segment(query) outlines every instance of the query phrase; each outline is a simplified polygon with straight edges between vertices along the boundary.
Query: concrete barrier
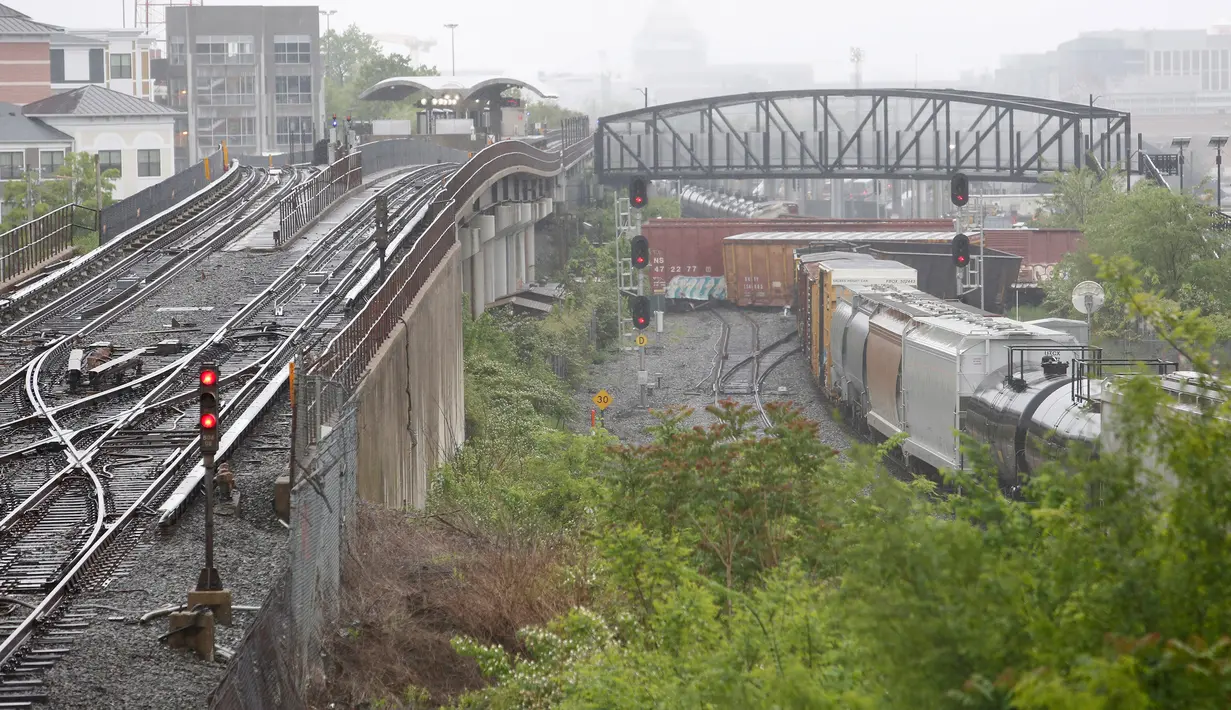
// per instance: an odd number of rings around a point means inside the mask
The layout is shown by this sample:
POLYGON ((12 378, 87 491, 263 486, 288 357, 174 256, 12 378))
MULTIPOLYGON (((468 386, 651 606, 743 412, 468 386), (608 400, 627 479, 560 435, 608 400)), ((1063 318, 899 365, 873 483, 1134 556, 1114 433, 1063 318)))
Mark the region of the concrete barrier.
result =
POLYGON ((426 503, 428 472, 464 441, 464 385, 462 351, 462 294, 460 247, 454 244, 439 267, 432 273, 388 339, 377 353, 357 391, 359 426, 358 490, 362 499, 396 507, 423 508, 426 503))

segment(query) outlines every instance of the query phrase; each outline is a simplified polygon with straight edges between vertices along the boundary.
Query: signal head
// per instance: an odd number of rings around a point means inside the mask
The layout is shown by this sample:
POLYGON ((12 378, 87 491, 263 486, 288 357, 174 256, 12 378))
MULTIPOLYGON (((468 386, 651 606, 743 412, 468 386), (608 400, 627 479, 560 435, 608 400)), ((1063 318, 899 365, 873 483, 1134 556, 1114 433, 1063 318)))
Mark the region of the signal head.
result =
POLYGON ((206 413, 202 415, 201 414, 200 423, 201 428, 209 430, 215 429, 217 425, 217 418, 215 414, 211 413, 206 413))
POLYGON ((969 202, 969 184, 967 179, 963 174, 959 173, 954 175, 951 181, 951 200, 954 205, 958 207, 963 207, 969 202))
POLYGON ((202 386, 210 387, 216 385, 218 378, 216 370, 210 369, 202 369, 200 373, 200 382, 202 386))

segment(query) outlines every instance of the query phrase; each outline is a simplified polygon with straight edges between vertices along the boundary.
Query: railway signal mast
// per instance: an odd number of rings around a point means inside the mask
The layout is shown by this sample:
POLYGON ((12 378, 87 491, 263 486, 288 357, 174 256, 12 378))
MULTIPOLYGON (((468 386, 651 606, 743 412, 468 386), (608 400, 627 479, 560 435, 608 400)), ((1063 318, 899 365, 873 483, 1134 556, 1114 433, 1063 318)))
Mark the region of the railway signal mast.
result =
POLYGON ((220 447, 221 413, 217 387, 221 376, 215 362, 205 362, 200 365, 198 394, 199 404, 198 432, 200 452, 203 456, 205 504, 205 560, 195 590, 188 592, 187 611, 173 613, 170 618, 170 631, 178 645, 191 646, 202 659, 212 660, 214 652, 214 622, 230 626, 232 617, 231 591, 224 589, 214 564, 213 535, 215 487, 215 457, 220 447))
MULTIPOLYGON (((958 290, 959 295, 963 294, 969 272, 966 270, 971 260, 969 237, 962 232, 961 213, 970 201, 969 180, 963 173, 955 173, 951 179, 951 201, 959 211, 959 217, 955 222, 956 234, 952 242, 952 249, 954 264, 957 268, 958 290)), ((985 215, 985 205, 981 199, 979 221, 980 243, 980 254, 978 258, 977 278, 980 295, 980 308, 985 308, 986 303, 985 274, 985 247, 986 237, 984 229, 985 215)))

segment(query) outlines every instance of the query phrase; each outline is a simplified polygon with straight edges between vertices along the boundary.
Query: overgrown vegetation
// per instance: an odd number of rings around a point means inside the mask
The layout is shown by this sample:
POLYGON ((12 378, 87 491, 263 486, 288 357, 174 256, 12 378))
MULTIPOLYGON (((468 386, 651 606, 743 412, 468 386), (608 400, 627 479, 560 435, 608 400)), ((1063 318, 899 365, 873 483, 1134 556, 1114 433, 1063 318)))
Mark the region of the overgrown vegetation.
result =
MULTIPOLYGON (((1231 575, 1226 570, 1231 524, 1231 482, 1223 456, 1231 453, 1231 410, 1225 405, 1185 418, 1158 406, 1163 396, 1149 377, 1124 384, 1123 451, 1094 460, 1076 455, 1041 470, 1013 500, 1002 495, 989 453, 968 444, 973 470, 947 474, 944 488, 923 479, 905 482, 886 472, 879 459, 892 446, 856 448, 841 458, 818 440, 815 425, 789 406, 774 407, 769 439, 755 435, 749 409, 731 404, 711 408, 717 422, 708 428, 686 428, 680 411, 662 413, 650 446, 622 446, 601 432, 568 433, 558 426, 568 409, 568 386, 543 365, 560 333, 577 332, 600 280, 582 280, 571 306, 541 323, 485 317, 466 322, 468 402, 473 437, 433 483, 430 516, 395 522, 411 542, 388 546, 359 562, 387 593, 363 602, 353 618, 380 621, 376 643, 340 642, 366 680, 348 679, 346 699, 406 708, 442 705, 472 710, 538 708, 1056 709, 1225 708, 1231 700, 1231 575), (1144 464, 1156 454, 1169 470, 1164 476, 1144 464)), ((1217 326, 1159 290, 1150 269, 1093 253, 1089 260, 1126 309, 1188 356, 1197 370, 1210 374, 1217 326)), ((574 274, 602 275, 611 255, 597 248, 572 263, 574 274)))
MULTIPOLYGON (((1060 174, 1053 179, 1054 195, 1045 205, 1050 213, 1043 220, 1046 225, 1081 229, 1085 237, 1083 249, 1065 258, 1053 279, 1044 283, 1047 295, 1045 307, 1054 314, 1069 317, 1077 316, 1070 303, 1071 290, 1079 281, 1096 278, 1099 261, 1127 257, 1138 263, 1144 284, 1184 310, 1196 310, 1209 318, 1222 342, 1231 339, 1231 261, 1218 257, 1228 253, 1228 236, 1211 229, 1213 223, 1208 207, 1189 194, 1174 193, 1145 180, 1137 182, 1129 193, 1124 191, 1119 175, 1099 180, 1093 171, 1083 170, 1060 174)), ((1101 334, 1114 337, 1139 336, 1145 330, 1143 322, 1132 314, 1125 301, 1127 294, 1110 284, 1106 306, 1095 316, 1094 325, 1101 334)))

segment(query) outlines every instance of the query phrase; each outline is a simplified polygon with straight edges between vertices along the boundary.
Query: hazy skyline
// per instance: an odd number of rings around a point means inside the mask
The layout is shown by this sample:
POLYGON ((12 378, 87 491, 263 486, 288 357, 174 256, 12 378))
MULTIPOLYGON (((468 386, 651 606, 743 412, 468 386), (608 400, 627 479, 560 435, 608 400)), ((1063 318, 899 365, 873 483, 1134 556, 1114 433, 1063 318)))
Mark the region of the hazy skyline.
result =
MULTIPOLYGON (((1231 7, 1226 0, 1185 0, 1169 3, 1147 0, 1041 0, 1031 3, 968 4, 928 0, 881 0, 873 17, 844 5, 835 10, 819 10, 816 0, 774 0, 754 7, 775 9, 774 15, 755 14, 746 2, 731 0, 674 0, 673 7, 690 17, 708 41, 711 64, 804 63, 812 65, 818 82, 841 82, 850 78, 849 48, 857 46, 864 50, 863 74, 865 82, 908 84, 914 79, 916 56, 921 80, 957 79, 963 72, 995 69, 1003 55, 1046 51, 1087 31, 1122 29, 1207 29, 1217 24, 1231 24, 1231 7), (954 7, 966 10, 960 17, 947 12, 954 7)), ((590 0, 527 2, 520 12, 515 4, 480 0, 463 4, 404 3, 384 0, 315 3, 323 10, 335 9, 329 23, 335 31, 354 23, 370 33, 401 34, 438 41, 421 59, 448 74, 450 57, 448 22, 456 23, 457 72, 497 70, 530 79, 540 72, 595 72, 604 66, 615 74, 630 75, 632 41, 650 16, 663 16, 668 3, 637 0, 608 4, 590 0), (495 49, 501 43, 512 47, 511 52, 495 49)), ((0 0, 42 22, 78 29, 122 26, 122 11, 132 27, 134 0, 0 0)), ((268 0, 264 3, 206 0, 207 5, 313 5, 299 0, 268 0)))

